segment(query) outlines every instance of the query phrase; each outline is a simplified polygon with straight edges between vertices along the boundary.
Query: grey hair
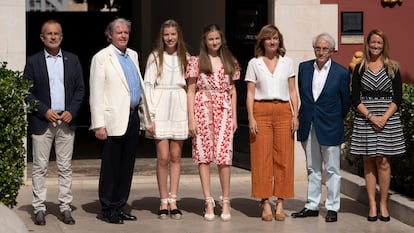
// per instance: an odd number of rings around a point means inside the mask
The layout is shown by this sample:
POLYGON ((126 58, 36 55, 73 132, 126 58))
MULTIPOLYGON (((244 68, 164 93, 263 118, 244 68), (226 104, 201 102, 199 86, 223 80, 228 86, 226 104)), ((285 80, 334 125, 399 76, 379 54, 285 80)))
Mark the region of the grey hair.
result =
POLYGON ((122 18, 118 18, 110 22, 106 28, 104 33, 108 40, 108 42, 110 42, 109 35, 111 35, 113 33, 115 24, 119 23, 122 24, 126 25, 128 28, 129 33, 131 30, 131 22, 129 20, 122 18))
POLYGON ((321 40, 323 40, 329 43, 330 44, 330 48, 333 49, 335 48, 335 40, 330 34, 326 33, 322 33, 320 34, 315 37, 314 38, 312 42, 312 46, 315 47, 316 45, 316 41, 320 39, 321 40))

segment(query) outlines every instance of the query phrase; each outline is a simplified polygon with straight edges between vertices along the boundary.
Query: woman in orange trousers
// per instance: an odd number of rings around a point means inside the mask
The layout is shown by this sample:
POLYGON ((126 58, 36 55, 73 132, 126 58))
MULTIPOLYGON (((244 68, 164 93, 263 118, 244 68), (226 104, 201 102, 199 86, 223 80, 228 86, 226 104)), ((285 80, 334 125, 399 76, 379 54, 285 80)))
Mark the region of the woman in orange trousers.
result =
POLYGON ((279 30, 273 25, 265 25, 257 36, 257 42, 255 48, 255 57, 249 61, 245 79, 247 83, 247 95, 246 104, 248 113, 250 136, 251 169, 252 179, 252 197, 261 199, 262 215, 262 221, 269 221, 273 220, 272 208, 269 198, 273 196, 277 197, 274 219, 282 222, 285 218, 283 206, 285 198, 292 198, 294 194, 294 133, 298 128, 298 98, 295 85, 295 76, 293 66, 293 60, 288 57, 284 56, 286 52, 283 41, 283 37, 279 30))

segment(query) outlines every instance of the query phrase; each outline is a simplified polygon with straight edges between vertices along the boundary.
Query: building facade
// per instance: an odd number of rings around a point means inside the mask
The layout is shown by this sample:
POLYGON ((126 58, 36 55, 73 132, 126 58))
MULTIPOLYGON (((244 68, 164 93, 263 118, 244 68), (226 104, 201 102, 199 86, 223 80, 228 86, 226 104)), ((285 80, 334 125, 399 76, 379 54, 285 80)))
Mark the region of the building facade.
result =
MULTIPOLYGON (((314 58, 312 43, 313 37, 322 32, 329 32, 337 41, 336 52, 333 57, 338 62, 347 67, 356 51, 363 50, 364 37, 372 28, 379 28, 386 32, 389 37, 391 45, 391 56, 400 63, 402 77, 405 82, 414 82, 414 68, 409 57, 414 49, 410 42, 412 32, 409 28, 410 23, 414 21, 414 1, 398 1, 379 0, 373 1, 349 0, 345 1, 335 0, 219 0, 204 1, 178 0, 173 1, 165 0, 43 0, 1 0, 0 5, 0 43, 0 61, 7 61, 10 69, 23 71, 26 57, 42 48, 39 36, 41 23, 48 18, 54 18, 62 22, 64 33, 63 47, 78 54, 83 65, 85 82, 89 79, 89 66, 92 55, 107 43, 103 34, 106 24, 115 17, 121 16, 132 20, 131 47, 139 51, 141 56, 140 61, 142 67, 154 44, 161 22, 170 18, 176 19, 181 25, 190 53, 197 55, 202 28, 209 23, 217 23, 225 31, 229 46, 242 65, 242 70, 246 69, 247 62, 253 55, 254 37, 263 24, 272 23, 278 26, 284 36, 288 56, 293 58, 297 66, 299 62, 314 58)), ((245 112, 245 85, 241 80, 238 84, 239 104, 239 127, 235 140, 235 163, 247 167, 249 161, 247 143, 248 132, 244 130, 247 124, 247 116, 245 112)), ((89 116, 87 96, 78 116, 79 125, 74 157, 82 156, 95 157, 99 152, 98 144, 91 143, 93 136, 88 132, 89 116)), ((304 157, 296 156, 296 179, 306 179, 304 164, 304 157)), ((153 148, 146 148, 149 154, 155 154, 153 148)))

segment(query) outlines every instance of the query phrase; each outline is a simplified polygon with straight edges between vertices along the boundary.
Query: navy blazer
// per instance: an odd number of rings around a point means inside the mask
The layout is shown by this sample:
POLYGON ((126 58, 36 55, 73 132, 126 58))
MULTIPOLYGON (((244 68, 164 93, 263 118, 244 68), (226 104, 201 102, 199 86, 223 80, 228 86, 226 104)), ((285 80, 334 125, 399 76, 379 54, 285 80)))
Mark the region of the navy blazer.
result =
POLYGON ((349 71, 337 63, 332 61, 331 65, 325 85, 317 101, 314 101, 312 91, 312 85, 314 69, 314 64, 315 60, 311 60, 300 63, 298 73, 298 85, 301 104, 299 111, 299 127, 297 136, 299 141, 306 141, 309 135, 311 125, 314 127, 319 144, 325 146, 332 146, 339 145, 344 142, 345 138, 344 133, 344 123, 343 121, 349 110, 351 101, 350 90, 350 75, 349 71))
MULTIPOLYGON (((33 85, 30 89, 30 93, 26 99, 26 101, 30 103, 34 101, 37 101, 36 109, 29 116, 29 128, 32 133, 36 134, 40 134, 44 133, 48 126, 48 122, 45 117, 47 110, 51 108, 51 101, 49 84, 49 80, 44 50, 28 57, 24 71, 24 77, 28 80, 32 81, 33 85)), ((82 103, 85 92, 82 67, 78 58, 75 54, 68 52, 62 50, 64 73, 65 99, 65 110, 71 113, 73 118, 69 125, 72 130, 75 130, 76 123, 75 120, 79 109, 82 103)))

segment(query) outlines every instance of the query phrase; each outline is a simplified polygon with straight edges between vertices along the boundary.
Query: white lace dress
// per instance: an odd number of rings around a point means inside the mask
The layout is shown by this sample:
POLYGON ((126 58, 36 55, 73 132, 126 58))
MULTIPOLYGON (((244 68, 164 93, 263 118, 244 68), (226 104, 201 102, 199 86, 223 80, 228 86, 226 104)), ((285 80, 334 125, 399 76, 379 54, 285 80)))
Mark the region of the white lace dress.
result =
POLYGON ((157 72, 159 65, 158 56, 154 53, 151 54, 148 60, 144 78, 145 91, 151 116, 155 124, 155 133, 152 138, 159 139, 166 139, 183 140, 187 139, 189 135, 188 130, 187 100, 186 91, 186 82, 182 73, 181 73, 177 55, 170 55, 164 51, 164 59, 162 76, 157 78, 157 72))

